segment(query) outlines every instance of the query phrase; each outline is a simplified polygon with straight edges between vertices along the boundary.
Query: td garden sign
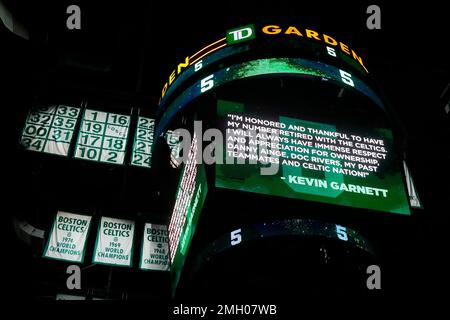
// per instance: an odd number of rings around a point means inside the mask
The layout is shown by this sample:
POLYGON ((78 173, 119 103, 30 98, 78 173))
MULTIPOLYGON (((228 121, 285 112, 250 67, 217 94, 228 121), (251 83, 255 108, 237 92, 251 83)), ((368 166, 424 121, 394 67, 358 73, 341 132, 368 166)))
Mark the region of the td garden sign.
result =
MULTIPOLYGON (((83 263, 85 254, 86 245, 92 220, 91 216, 70 213, 60 211, 57 214, 51 229, 43 255, 46 258, 74 262, 83 263)), ((92 260, 93 263, 126 267, 131 267, 133 264, 133 254, 135 235, 135 222, 133 221, 107 217, 101 217, 98 223, 98 228, 92 260)), ((140 269, 146 270, 169 271, 168 239, 167 228, 165 225, 161 225, 146 223, 144 227, 144 235, 141 247, 140 265, 140 269)))

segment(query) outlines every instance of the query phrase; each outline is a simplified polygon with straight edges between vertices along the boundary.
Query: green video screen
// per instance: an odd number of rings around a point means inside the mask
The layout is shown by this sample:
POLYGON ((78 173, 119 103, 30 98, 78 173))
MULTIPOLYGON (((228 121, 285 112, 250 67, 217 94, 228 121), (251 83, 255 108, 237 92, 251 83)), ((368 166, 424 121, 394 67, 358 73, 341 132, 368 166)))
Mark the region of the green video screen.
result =
POLYGON ((31 109, 27 117, 25 125, 23 129, 20 141, 21 146, 26 150, 41 152, 63 156, 68 156, 70 146, 74 133, 75 128, 80 112, 80 108, 63 105, 50 105, 31 109))
POLYGON ((219 125, 225 138, 224 153, 225 162, 216 164, 215 187, 231 189, 257 193, 382 211, 406 215, 410 213, 400 165, 396 159, 392 131, 384 128, 374 128, 344 127, 330 124, 308 121, 276 114, 282 108, 276 108, 269 114, 260 115, 256 106, 228 101, 218 100, 218 109, 219 125))
POLYGON ((151 166, 151 151, 153 143, 154 137, 154 132, 155 120, 147 117, 139 116, 138 118, 138 122, 133 145, 131 161, 131 165, 150 168, 151 166))

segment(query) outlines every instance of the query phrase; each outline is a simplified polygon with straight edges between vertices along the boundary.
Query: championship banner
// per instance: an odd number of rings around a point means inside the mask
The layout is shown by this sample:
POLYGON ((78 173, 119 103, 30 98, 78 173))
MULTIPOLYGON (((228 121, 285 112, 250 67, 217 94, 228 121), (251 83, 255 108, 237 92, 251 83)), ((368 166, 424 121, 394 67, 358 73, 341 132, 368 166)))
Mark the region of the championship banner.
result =
POLYGON ((106 217, 102 217, 100 221, 94 253, 93 262, 102 264, 111 265, 125 266, 132 267, 132 262, 134 231, 135 225, 134 221, 118 219, 106 217))
POLYGON ((43 257, 60 260, 78 262, 83 263, 85 250, 85 245, 91 221, 91 216, 88 216, 59 211, 57 214, 48 239, 46 247, 44 251, 43 257))
POLYGON ((167 271, 169 270, 169 256, 168 233, 166 225, 161 225, 146 223, 144 229, 143 241, 142 248, 140 264, 140 269, 150 270, 167 271))

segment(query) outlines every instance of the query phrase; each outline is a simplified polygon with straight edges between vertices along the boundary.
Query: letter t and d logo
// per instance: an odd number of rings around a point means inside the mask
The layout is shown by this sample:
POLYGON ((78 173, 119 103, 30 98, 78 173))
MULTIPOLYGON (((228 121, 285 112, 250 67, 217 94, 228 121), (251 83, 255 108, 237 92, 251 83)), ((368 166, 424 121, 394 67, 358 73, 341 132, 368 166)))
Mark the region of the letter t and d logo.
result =
POLYGON ((226 32, 226 36, 227 44, 233 44, 242 42, 250 40, 255 38, 255 28, 253 24, 251 25, 244 26, 237 28, 233 29, 226 32))

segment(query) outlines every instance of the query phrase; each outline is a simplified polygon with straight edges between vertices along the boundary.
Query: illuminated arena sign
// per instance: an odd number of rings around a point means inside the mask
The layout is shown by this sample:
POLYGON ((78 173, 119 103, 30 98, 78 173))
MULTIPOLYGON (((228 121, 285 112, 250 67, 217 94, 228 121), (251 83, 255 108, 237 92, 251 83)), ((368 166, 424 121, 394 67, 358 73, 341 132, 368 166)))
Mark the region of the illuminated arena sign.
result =
POLYGON ((99 162, 104 162, 114 164, 123 164, 124 162, 130 122, 130 115, 117 114, 108 112, 102 112, 97 110, 85 109, 82 120, 75 150, 75 158, 99 162))
MULTIPOLYGON (((347 206, 346 210, 354 212, 349 207, 409 216, 410 210, 393 133, 389 128, 389 116, 383 101, 371 87, 370 77, 362 57, 350 46, 336 37, 307 28, 269 24, 259 26, 251 24, 225 31, 225 37, 214 42, 178 64, 163 87, 155 120, 155 135, 160 138, 180 117, 184 126, 184 118, 209 119, 228 138, 228 132, 235 130, 236 141, 226 141, 222 154, 227 160, 210 167, 192 163, 197 153, 203 151, 193 143, 199 136, 193 139, 187 162, 183 167, 168 228, 169 234, 169 245, 173 290, 177 285, 207 192, 206 169, 214 188, 211 192, 221 195, 249 192, 260 195, 249 198, 266 200, 267 196, 273 196, 274 201, 288 201, 287 198, 326 204, 340 212, 339 206, 347 206), (272 163, 279 164, 279 171, 270 175, 261 174, 261 169, 272 163), (353 116, 354 111, 373 115, 376 121, 369 123, 353 116), (246 123, 246 118, 278 124, 283 127, 246 123), (244 125, 253 125, 257 127, 254 137, 244 133, 244 125), (251 105, 249 100, 267 105, 251 105), (258 145, 262 138, 269 145, 258 145), (328 114, 322 119, 320 115, 321 110, 328 114), (302 102, 310 103, 302 111, 302 102), (253 145, 249 142, 253 137, 257 142, 253 145), (229 122, 233 122, 238 127, 230 127, 229 122), (258 90, 265 90, 266 94, 259 94, 258 90), (213 110, 217 105, 217 115, 213 110)), ((352 242, 361 249, 368 251, 363 241, 340 225, 317 226, 307 221, 296 221, 294 230, 286 228, 287 224, 238 228, 228 235, 224 247, 234 246, 244 240, 258 239, 274 233, 278 235, 295 235, 295 230, 310 231, 320 236, 352 242)), ((288 208, 289 214, 296 214, 299 208, 288 208)))
POLYGON ((80 113, 80 108, 62 105, 49 105, 31 109, 29 113, 22 133, 21 142, 22 147, 27 150, 42 152, 63 156, 68 156, 71 143, 74 135, 75 129, 80 113))
POLYGON ((263 26, 262 31, 263 33, 269 35, 292 35, 300 37, 305 37, 309 39, 313 39, 317 41, 322 41, 326 44, 334 47, 338 47, 342 52, 350 56, 360 64, 368 74, 367 68, 364 65, 362 58, 358 56, 356 52, 347 45, 342 42, 336 40, 330 36, 324 34, 320 34, 314 30, 308 29, 304 29, 303 34, 296 26, 290 26, 284 29, 279 26, 274 25, 263 26))
MULTIPOLYGON (((155 119, 142 116, 138 116, 138 121, 132 151, 130 165, 146 168, 151 168, 152 148, 154 141, 153 133, 154 135, 155 119)), ((179 136, 169 129, 165 134, 165 138, 171 150, 171 159, 177 159, 181 150, 179 143, 179 136)), ((172 167, 178 167, 178 164, 173 163, 172 167)))

